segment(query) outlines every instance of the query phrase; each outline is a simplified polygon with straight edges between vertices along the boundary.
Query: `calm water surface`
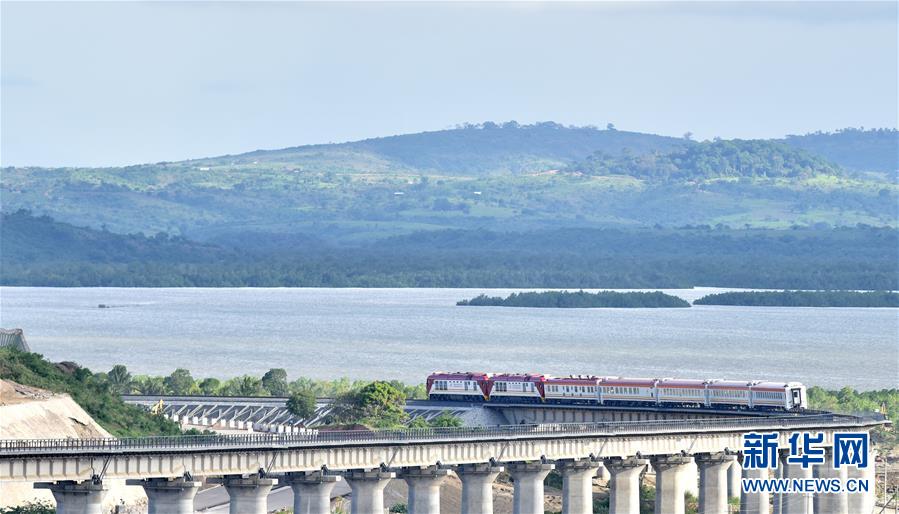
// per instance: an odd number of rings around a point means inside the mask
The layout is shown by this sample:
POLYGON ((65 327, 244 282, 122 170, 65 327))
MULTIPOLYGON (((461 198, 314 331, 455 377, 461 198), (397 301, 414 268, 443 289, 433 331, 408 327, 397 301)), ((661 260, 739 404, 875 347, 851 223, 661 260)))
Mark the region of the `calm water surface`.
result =
MULTIPOLYGON (((779 308, 698 306, 681 309, 539 309, 491 307, 455 307, 455 301, 480 294, 505 295, 512 290, 460 289, 322 289, 288 288, 258 289, 32 288, 0 287, 0 327, 22 327, 32 348, 53 360, 73 360, 96 370, 107 370, 117 363, 125 363, 134 374, 167 374, 177 367, 188 367, 195 377, 260 374, 273 367, 284 367, 291 377, 338 378, 388 378, 420 383, 434 369, 464 369, 718 378, 792 379, 829 387, 849 385, 859 389, 896 387, 899 379, 899 309, 852 308, 779 308), (117 307, 99 310, 98 303, 117 307)), ((666 290, 690 301, 718 289, 666 290)))

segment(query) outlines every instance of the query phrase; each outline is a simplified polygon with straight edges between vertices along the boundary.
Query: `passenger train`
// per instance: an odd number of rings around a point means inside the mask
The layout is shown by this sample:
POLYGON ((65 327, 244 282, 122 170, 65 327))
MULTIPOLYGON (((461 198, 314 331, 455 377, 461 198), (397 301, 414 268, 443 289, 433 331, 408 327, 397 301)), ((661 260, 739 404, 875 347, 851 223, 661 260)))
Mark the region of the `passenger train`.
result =
POLYGON ((694 380, 663 378, 633 378, 574 375, 562 377, 540 374, 499 374, 476 372, 437 372, 430 374, 425 385, 430 400, 502 403, 534 403, 625 406, 633 407, 706 408, 741 410, 769 410, 792 411, 807 409, 806 387, 799 382, 773 382, 721 380, 694 380))

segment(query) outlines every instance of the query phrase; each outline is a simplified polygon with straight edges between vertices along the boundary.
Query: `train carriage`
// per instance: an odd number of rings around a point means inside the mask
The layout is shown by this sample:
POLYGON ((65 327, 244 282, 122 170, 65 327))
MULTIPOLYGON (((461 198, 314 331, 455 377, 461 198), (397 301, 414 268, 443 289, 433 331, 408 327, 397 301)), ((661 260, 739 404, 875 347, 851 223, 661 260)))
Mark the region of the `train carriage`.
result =
POLYGON ((548 403, 567 404, 594 404, 598 403, 599 393, 599 378, 595 376, 579 375, 572 375, 565 377, 547 377, 544 384, 545 392, 545 400, 548 403))
POLYGON ((709 406, 730 409, 747 409, 751 407, 751 382, 743 381, 723 380, 717 379, 708 381, 707 390, 709 406))
POLYGON ((482 372, 437 372, 430 374, 426 382, 426 388, 429 398, 433 400, 454 400, 474 402, 483 402, 489 398, 489 389, 490 375, 482 372))
POLYGON ((783 410, 804 409, 806 404, 806 387, 797 382, 790 382, 786 383, 778 382, 754 382, 750 387, 750 399, 752 408, 760 410, 783 410))
POLYGON ((656 396, 659 405, 663 405, 683 407, 704 407, 708 405, 707 388, 707 382, 702 380, 662 379, 656 383, 656 396))
POLYGON ((638 378, 605 377, 600 380, 600 391, 599 402, 604 405, 643 406, 656 403, 655 392, 655 385, 658 379, 638 378))
POLYGON ((490 377, 488 395, 490 401, 509 403, 543 403, 544 396, 546 376, 541 374, 497 374, 490 377))

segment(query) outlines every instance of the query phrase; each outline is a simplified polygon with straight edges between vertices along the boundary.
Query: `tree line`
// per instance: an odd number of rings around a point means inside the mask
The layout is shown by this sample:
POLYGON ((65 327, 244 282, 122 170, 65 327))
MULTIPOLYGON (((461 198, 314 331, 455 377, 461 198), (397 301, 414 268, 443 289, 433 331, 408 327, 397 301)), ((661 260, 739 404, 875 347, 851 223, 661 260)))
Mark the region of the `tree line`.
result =
POLYGON ((680 229, 581 229, 561 228, 514 232, 475 230, 450 230, 415 233, 352 246, 329 245, 313 238, 272 238, 269 244, 244 237, 211 245, 160 235, 152 237, 122 235, 75 227, 46 218, 22 214, 4 215, 0 230, 1 285, 78 287, 424 287, 523 288, 683 288, 711 286, 769 289, 834 289, 899 290, 896 263, 899 259, 899 230, 869 227, 832 229, 758 230, 734 230, 723 227, 693 226, 680 229))
POLYGON ((457 302, 457 306, 493 306, 516 307, 558 308, 677 308, 690 307, 690 303, 678 297, 666 294, 659 291, 651 292, 626 292, 604 291, 591 293, 581 290, 576 292, 566 291, 553 291, 513 293, 506 298, 492 297, 482 294, 474 298, 457 302))
POLYGON ((696 305, 767 306, 806 307, 899 307, 899 293, 887 291, 871 291, 867 292, 851 291, 786 291, 728 292, 707 295, 694 301, 696 305))

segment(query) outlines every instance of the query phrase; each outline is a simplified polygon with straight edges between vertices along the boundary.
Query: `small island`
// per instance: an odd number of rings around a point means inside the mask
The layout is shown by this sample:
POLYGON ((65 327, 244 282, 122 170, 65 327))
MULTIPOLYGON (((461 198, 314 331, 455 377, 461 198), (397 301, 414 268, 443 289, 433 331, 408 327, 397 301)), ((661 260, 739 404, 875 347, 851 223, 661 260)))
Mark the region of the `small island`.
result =
POLYGON ((899 307, 899 293, 884 291, 861 292, 855 291, 793 291, 785 290, 779 291, 728 292, 708 295, 694 301, 694 305, 760 306, 805 307, 899 307))
POLYGON ((469 300, 462 300, 457 302, 457 306, 493 306, 516 307, 553 308, 680 308, 691 307, 690 303, 678 297, 666 294, 659 291, 651 292, 626 292, 604 291, 592 293, 581 290, 576 292, 562 291, 551 291, 514 293, 505 298, 488 296, 483 294, 469 300))

